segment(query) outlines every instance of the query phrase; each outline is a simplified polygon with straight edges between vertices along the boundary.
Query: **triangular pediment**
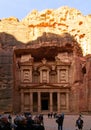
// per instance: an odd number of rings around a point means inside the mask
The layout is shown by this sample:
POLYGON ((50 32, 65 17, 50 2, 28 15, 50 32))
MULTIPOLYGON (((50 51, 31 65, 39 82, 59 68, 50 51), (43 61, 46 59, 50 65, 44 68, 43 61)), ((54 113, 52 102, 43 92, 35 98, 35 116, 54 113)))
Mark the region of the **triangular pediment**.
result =
POLYGON ((45 84, 41 83, 43 84, 32 85, 32 88, 42 88, 40 89, 48 88, 52 89, 53 87, 53 89, 57 88, 55 89, 60 88, 68 88, 70 86, 68 84, 64 84, 60 85, 61 84, 57 85, 59 84, 49 84, 43 83, 45 84))
POLYGON ((36 87, 38 88, 56 88, 56 86, 52 85, 42 84, 44 85, 40 85, 36 87))
POLYGON ((52 84, 46 83, 43 83, 39 84, 30 84, 32 85, 26 84, 28 85, 23 84, 18 88, 27 89, 69 89, 70 88, 69 84, 52 84))

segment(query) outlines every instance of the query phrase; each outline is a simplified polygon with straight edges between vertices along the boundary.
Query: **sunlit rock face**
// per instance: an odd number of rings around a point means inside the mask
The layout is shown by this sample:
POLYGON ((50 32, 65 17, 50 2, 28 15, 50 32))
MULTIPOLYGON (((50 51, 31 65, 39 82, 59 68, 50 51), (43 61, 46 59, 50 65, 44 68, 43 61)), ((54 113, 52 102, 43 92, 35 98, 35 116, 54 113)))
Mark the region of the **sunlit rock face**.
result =
MULTIPOLYGON (((0 78, 0 111, 13 111, 14 109, 20 112, 21 108, 24 104, 20 105, 21 101, 23 104, 23 98, 19 96, 23 95, 22 92, 26 92, 25 90, 26 88, 28 93, 31 87, 33 87, 31 83, 27 85, 24 81, 24 86, 21 85, 21 78, 22 82, 25 74, 25 78, 29 78, 29 82, 32 74, 32 70, 33 70, 35 77, 40 75, 37 71, 41 70, 41 64, 44 68, 44 73, 46 76, 45 68, 49 67, 48 71, 52 78, 57 77, 61 71, 62 68, 62 76, 58 76, 64 79, 67 73, 66 79, 67 83, 63 84, 65 85, 60 84, 56 87, 64 87, 62 98, 63 107, 67 108, 68 112, 80 112, 82 111, 87 112, 91 112, 91 83, 90 79, 91 75, 91 55, 87 55, 91 53, 90 37, 91 31, 91 15, 85 16, 79 11, 75 9, 65 6, 54 10, 52 9, 47 9, 41 12, 34 10, 31 12, 24 18, 20 22, 16 17, 5 18, 0 21, 0 73, 1 71, 0 78), (21 67, 25 71, 21 71, 21 67), (28 69, 25 69, 30 66, 32 66, 28 69), (30 68, 32 68, 30 74, 30 68), (26 87, 23 89, 22 91, 22 87, 26 87), (51 74, 49 71, 52 70, 51 74), (22 101, 19 100, 22 98, 22 101), (7 103, 7 108, 6 106, 7 103)), ((34 85, 35 89, 39 88, 41 93, 42 86, 40 84, 34 85)), ((56 89, 55 84, 50 84, 49 88, 54 86, 53 90, 56 89)), ((48 79, 46 80, 51 83, 53 81, 48 79)), ((25 95, 27 101, 27 97, 30 93, 26 94, 25 95)), ((57 98, 57 93, 56 94, 56 100, 57 98)), ((60 92, 62 92, 61 90, 60 88, 60 92)), ((32 77, 31 80, 32 82, 32 77)), ((58 80, 59 82, 59 77, 58 80)))
MULTIPOLYGON (((90 40, 91 28, 91 15, 85 16, 78 10, 74 8, 66 7, 68 6, 64 6, 57 9, 48 9, 41 11, 34 10, 28 14, 25 18, 20 21, 16 18, 12 17, 3 19, 0 21, 0 33, 5 32, 9 34, 14 36, 17 40, 22 42, 26 44, 28 42, 36 39, 40 36, 45 32, 49 32, 61 35, 63 33, 68 33, 74 37, 81 46, 83 51, 83 55, 90 54, 91 52, 90 40)), ((5 38, 1 37, 2 40, 7 40, 7 38, 5 38)))
POLYGON ((28 26, 30 28, 30 32, 29 37, 31 38, 32 35, 33 40, 37 38, 38 36, 42 35, 43 32, 48 32, 55 33, 61 35, 61 34, 66 32, 71 34, 77 41, 81 46, 83 50, 83 54, 85 55, 91 53, 90 39, 91 29, 91 17, 90 15, 86 16, 83 15, 80 11, 75 9, 76 8, 70 8, 66 6, 53 10, 44 10, 40 12, 34 10, 30 13, 22 20, 23 24, 28 26), (34 32, 33 33, 33 34, 30 33, 34 32))

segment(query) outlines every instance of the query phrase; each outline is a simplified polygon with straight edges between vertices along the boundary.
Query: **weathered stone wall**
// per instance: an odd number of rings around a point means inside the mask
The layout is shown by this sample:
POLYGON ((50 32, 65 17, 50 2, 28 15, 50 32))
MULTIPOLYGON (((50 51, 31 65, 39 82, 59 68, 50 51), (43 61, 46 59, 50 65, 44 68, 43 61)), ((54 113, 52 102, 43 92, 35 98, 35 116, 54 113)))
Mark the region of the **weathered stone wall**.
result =
MULTIPOLYGON (((13 90, 14 90, 14 77, 13 68, 14 70, 13 61, 13 50, 16 48, 20 48, 20 49, 24 48, 28 48, 30 44, 34 43, 34 42, 39 44, 40 46, 43 45, 51 43, 51 44, 55 43, 59 42, 58 43, 66 45, 67 41, 68 43, 72 42, 74 45, 74 42, 72 41, 72 37, 76 40, 75 44, 76 43, 80 45, 82 49, 83 53, 84 56, 88 54, 91 54, 91 46, 90 44, 91 40, 90 36, 91 32, 91 17, 90 15, 86 16, 83 16, 80 11, 77 10, 72 8, 67 7, 63 7, 55 10, 45 10, 41 12, 39 12, 35 10, 28 14, 25 18, 20 21, 16 18, 12 17, 3 19, 0 22, 0 73, 1 71, 0 78, 0 110, 7 111, 12 111, 12 107, 13 103, 12 99, 14 100, 13 90), (65 38, 63 34, 70 34, 66 36, 65 38), (51 34, 51 37, 49 37, 48 33, 52 33, 51 34), (61 41, 60 39, 61 36, 61 41)), ((71 69, 72 75, 71 87, 70 100, 70 104, 72 107, 70 106, 70 108, 71 112, 84 111, 91 111, 91 83, 90 79, 91 71, 90 58, 82 57, 75 57, 77 55, 74 55, 74 57, 72 64, 72 71, 71 69), (84 65, 86 68, 86 72, 82 73, 82 69, 84 65)), ((14 104, 16 104, 15 109, 19 110, 18 109, 17 106, 17 102, 14 104)), ((18 101, 19 94, 18 96, 15 92, 17 99, 18 101)), ((35 46, 36 48, 36 43, 35 46)), ((20 103, 19 101, 18 104, 20 103)))
POLYGON ((0 49, 0 111, 1 113, 3 109, 4 112, 10 112, 12 111, 12 107, 13 103, 12 101, 13 97, 12 99, 13 91, 13 84, 14 86, 13 77, 13 52, 7 51, 1 48, 0 49))
POLYGON ((89 56, 87 57, 86 68, 86 72, 87 70, 85 80, 87 82, 84 82, 84 85, 86 85, 86 89, 87 99, 87 104, 88 108, 87 106, 89 112, 91 112, 91 56, 89 56))

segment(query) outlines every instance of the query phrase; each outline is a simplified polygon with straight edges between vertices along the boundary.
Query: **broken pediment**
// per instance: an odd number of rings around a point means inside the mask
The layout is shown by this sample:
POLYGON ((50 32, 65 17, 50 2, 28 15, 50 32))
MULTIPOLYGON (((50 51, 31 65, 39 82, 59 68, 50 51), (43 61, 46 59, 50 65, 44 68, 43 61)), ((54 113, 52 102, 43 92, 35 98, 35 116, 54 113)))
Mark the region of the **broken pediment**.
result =
POLYGON ((55 58, 56 62, 65 63, 70 63, 71 61, 71 59, 69 57, 67 52, 63 52, 65 53, 58 53, 58 54, 55 58))
POLYGON ((31 54, 25 54, 27 55, 22 55, 21 58, 21 63, 24 62, 32 61, 33 63, 33 56, 32 58, 31 54))

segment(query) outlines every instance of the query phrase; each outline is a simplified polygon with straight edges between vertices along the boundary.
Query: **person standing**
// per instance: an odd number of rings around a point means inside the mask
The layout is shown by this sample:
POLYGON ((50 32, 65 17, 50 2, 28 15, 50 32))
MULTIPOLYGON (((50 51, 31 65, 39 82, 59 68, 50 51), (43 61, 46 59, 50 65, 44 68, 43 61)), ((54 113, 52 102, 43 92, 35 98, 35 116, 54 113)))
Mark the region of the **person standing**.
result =
POLYGON ((62 113, 63 114, 59 115, 56 121, 56 122, 58 125, 58 130, 63 130, 63 124, 64 118, 64 114, 62 113))
POLYGON ((2 116, 0 122, 0 130, 12 130, 11 125, 11 124, 8 120, 7 116, 2 116))
POLYGON ((77 126, 79 130, 82 130, 83 126, 83 122, 84 123, 82 119, 81 120, 81 115, 79 115, 78 119, 76 121, 76 126, 77 126))
POLYGON ((11 124, 12 124, 12 117, 9 113, 8 119, 11 124))

